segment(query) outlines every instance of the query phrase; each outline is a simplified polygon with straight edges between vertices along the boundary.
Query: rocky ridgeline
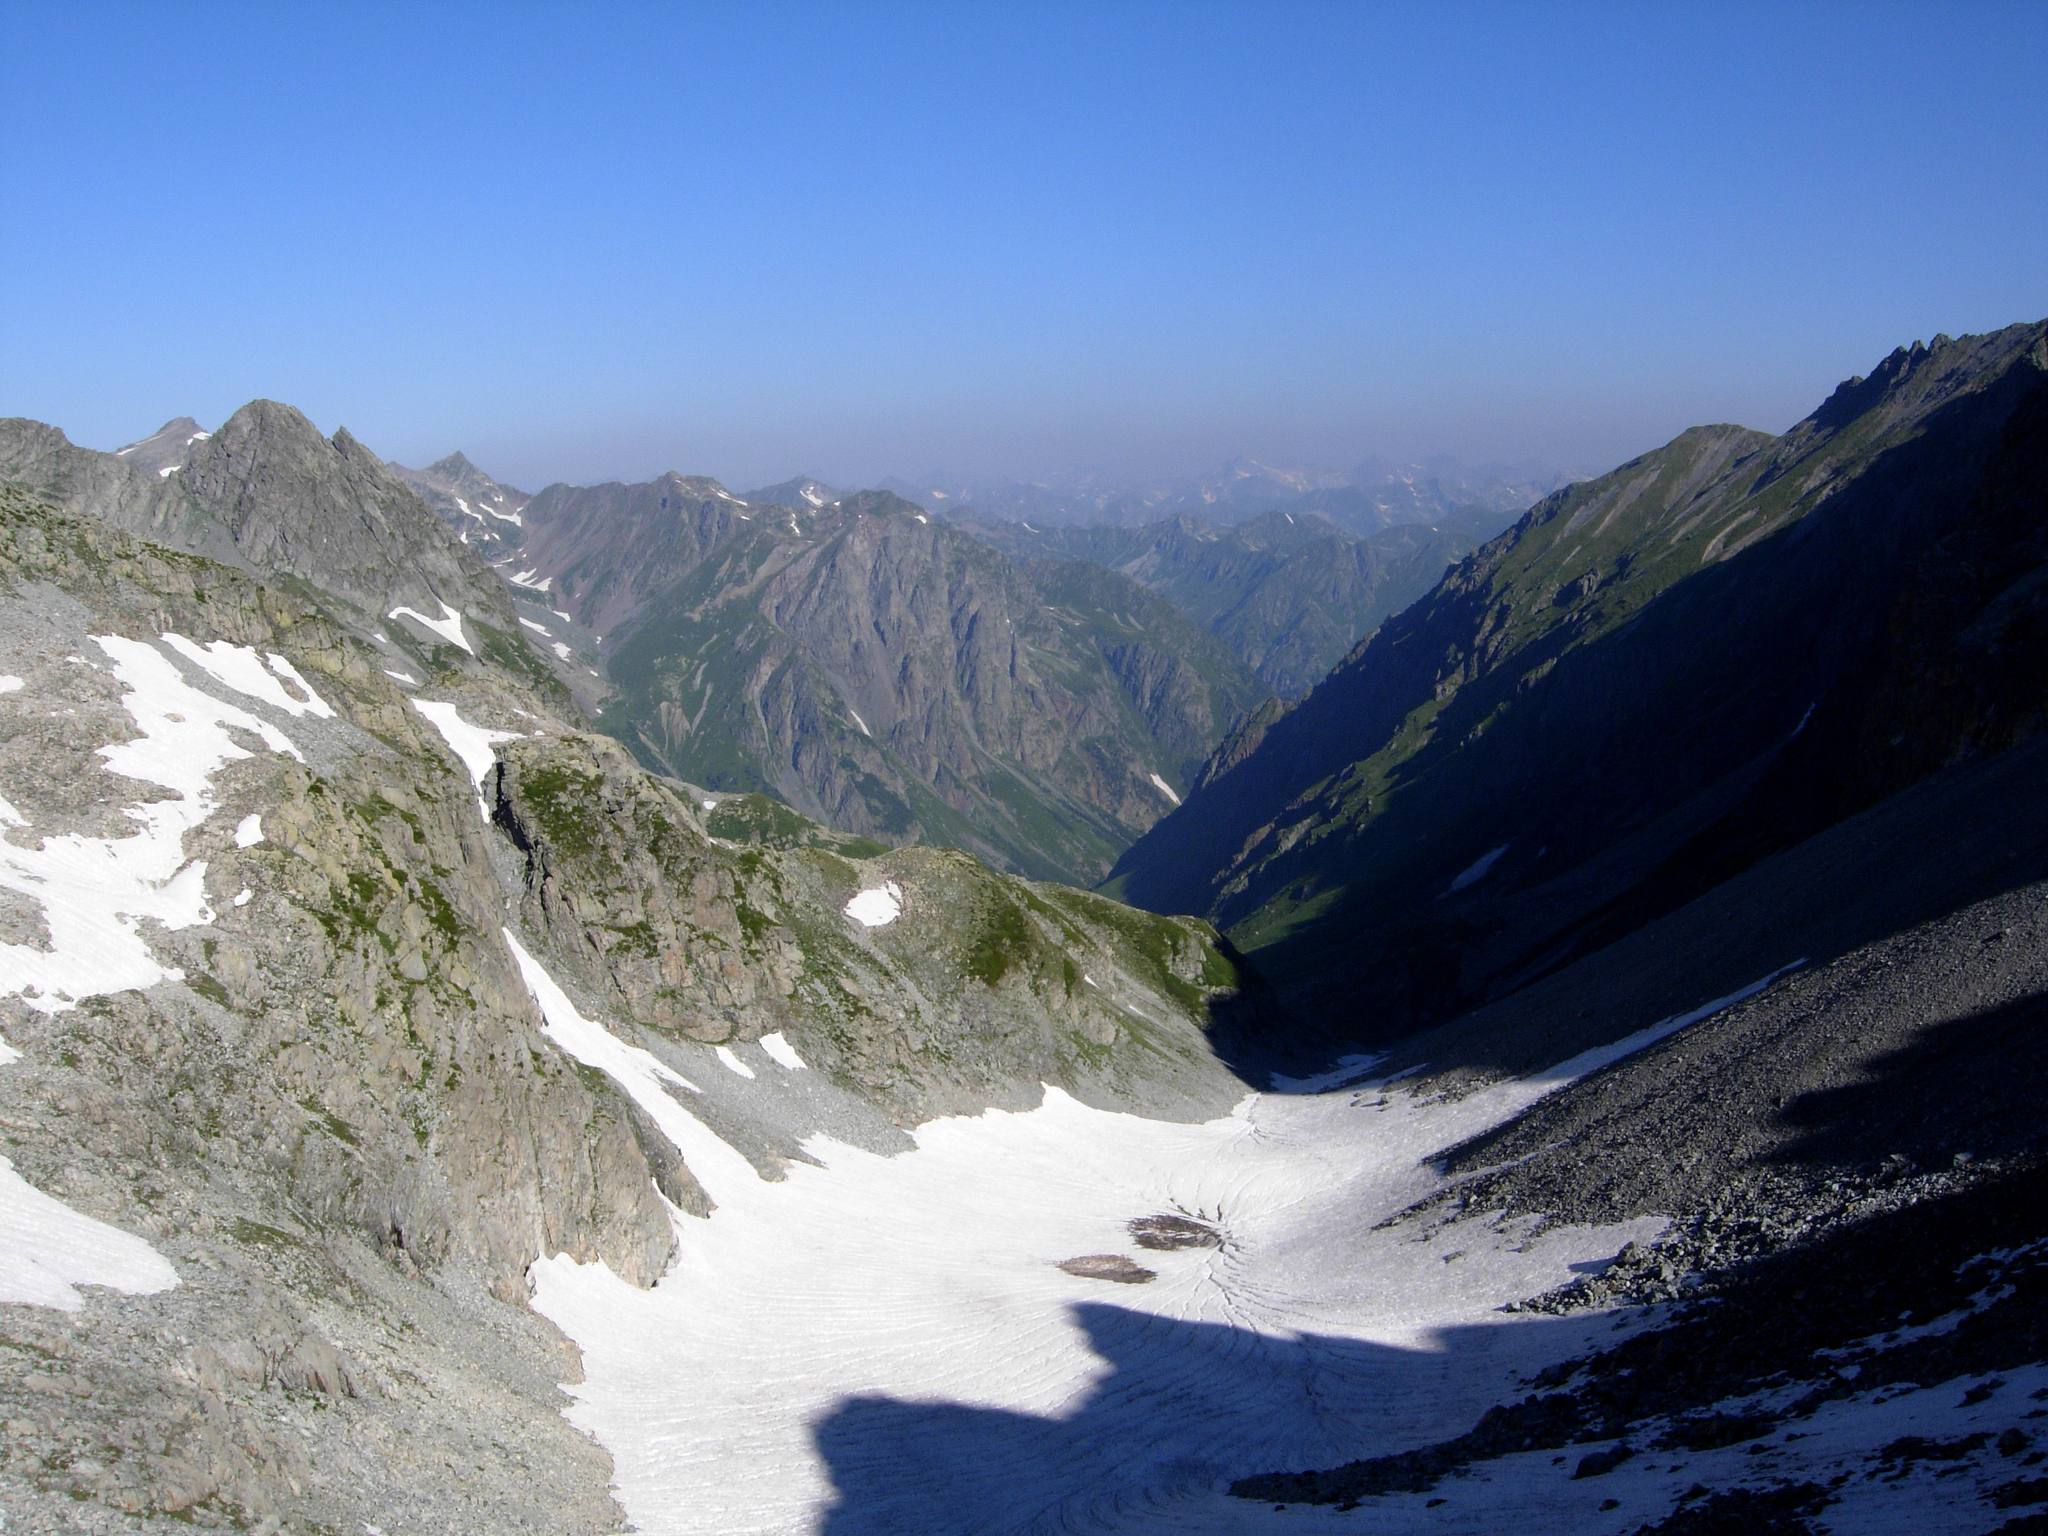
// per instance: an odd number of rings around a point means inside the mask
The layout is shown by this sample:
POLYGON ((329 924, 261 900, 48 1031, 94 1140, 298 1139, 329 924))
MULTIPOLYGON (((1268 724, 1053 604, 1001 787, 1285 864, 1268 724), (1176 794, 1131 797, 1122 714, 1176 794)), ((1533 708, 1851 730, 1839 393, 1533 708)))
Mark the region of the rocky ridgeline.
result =
POLYGON ((647 1028, 658 1052, 661 1036, 724 1044, 784 1033, 809 1062, 907 1126, 937 1114, 1035 1100, 1037 1083, 1054 1083, 1088 1102, 1140 1105, 1177 1115, 1224 1108, 1243 1088, 1216 1060, 1216 1050, 1252 1050, 1275 1021, 1206 923, 1140 913, 1081 891, 999 875, 954 849, 885 849, 825 832, 762 797, 717 798, 643 773, 614 741, 570 734, 508 743, 489 781, 495 821, 523 853, 520 914, 525 930, 543 936, 557 970, 647 1028), (848 920, 843 908, 862 891, 895 887, 903 915, 873 929, 848 920))
MULTIPOLYGON (((176 1269, 176 1287, 140 1296, 88 1288, 77 1311, 0 1307, 0 1418, 8 1427, 0 1494, 14 1530, 150 1529, 160 1520, 279 1529, 602 1530, 616 1524, 603 1454, 562 1420, 558 1381, 577 1379, 574 1353, 524 1306, 526 1266, 564 1252, 647 1286, 669 1264, 680 1214, 709 1208, 683 1160, 614 1083, 555 1048, 501 933, 510 922, 613 1031, 731 1089, 704 1116, 770 1172, 821 1124, 876 1145, 932 1112, 1032 1101, 1041 1081, 1154 1112, 1212 1113, 1241 1091, 1215 1045, 1253 1046, 1264 1017, 1209 928, 990 873, 963 855, 862 844, 754 798, 707 811, 690 787, 648 776, 616 744, 571 729, 527 672, 441 646, 410 651, 423 686, 401 684, 367 621, 300 582, 266 585, 247 573, 0 490, 0 637, 19 687, 0 694, 0 782, 21 848, 53 836, 121 838, 129 801, 163 793, 110 773, 99 749, 137 734, 97 635, 150 643, 168 633, 282 657, 331 713, 262 709, 294 751, 233 727, 243 751, 210 777, 214 808, 184 839, 183 857, 203 861, 208 921, 141 932, 170 979, 39 1008, 22 994, 0 998, 0 1032, 21 1057, 0 1068, 6 1155, 27 1185, 150 1243, 176 1269), (771 1033, 802 1054, 825 1118, 754 1125, 743 1085, 709 1054, 771 1033), (512 738, 480 787, 413 698, 449 701, 462 723, 512 738), (842 912, 853 894, 894 883, 903 915, 869 930, 842 912)), ((40 903, 17 888, 0 893, 0 943, 47 949, 40 903)), ((248 710, 252 699, 187 664, 186 684, 248 710)))

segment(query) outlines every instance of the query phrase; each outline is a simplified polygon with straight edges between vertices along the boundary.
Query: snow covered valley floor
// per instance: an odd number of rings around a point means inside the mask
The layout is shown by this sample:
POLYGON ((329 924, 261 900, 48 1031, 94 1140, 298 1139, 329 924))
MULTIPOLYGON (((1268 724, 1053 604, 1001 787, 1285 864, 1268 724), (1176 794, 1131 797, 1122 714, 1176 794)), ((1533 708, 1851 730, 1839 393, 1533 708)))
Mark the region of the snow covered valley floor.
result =
MULTIPOLYGON (((719 1205, 708 1220, 679 1219, 681 1256, 652 1291, 561 1257, 534 1266, 534 1305, 580 1345, 586 1372, 568 1416, 613 1454, 617 1494, 636 1529, 652 1533, 923 1533, 1378 1531, 1904 1531, 2002 1529, 1999 1508, 2037 1501, 2048 1368, 1974 1368, 2004 1314, 2029 1312, 2044 1268, 2037 1244, 2008 1247, 1911 1326, 1810 1353, 1819 1369, 1637 1415, 1625 1433, 1538 1435, 1459 1454, 1426 1477, 1343 1498, 1232 1497, 1233 1481, 1465 1443, 1492 1408, 1556 1390, 1560 1361, 1617 1361, 1617 1347, 1722 1349, 1713 1328, 1747 1330, 1750 1309, 1501 1310, 1603 1268, 1625 1244, 1657 1236, 1661 1221, 1546 1230, 1487 1214, 1419 1218, 1409 1208, 1444 1185, 1433 1156, 1766 985, 1772 979, 1532 1077, 1450 1100, 1360 1078, 1367 1062, 1243 1101, 1229 1117, 1188 1126, 1096 1110, 1050 1088, 1039 1109, 933 1121, 893 1158, 813 1137, 784 1180, 766 1181, 683 1108, 698 1090, 584 1018, 521 951, 554 1038, 628 1087, 678 1143, 719 1205), (1886 1360, 1954 1336, 1952 1365, 1915 1379, 1886 1360), (1675 1315, 1695 1318, 1695 1336, 1664 1335, 1675 1315)), ((1790 1315, 1841 1322, 1828 1291, 1786 1290, 1790 1315)), ((1842 1264, 1853 1287, 1890 1268, 1866 1253, 1842 1264)), ((1918 1266, 1956 1279, 1951 1259, 1918 1266)), ((1783 1328, 1758 1311, 1760 1338, 1783 1328)))
MULTIPOLYGON (((612 1451, 620 1500, 644 1532, 994 1532, 1358 1528, 1335 1510, 1273 1510, 1225 1494, 1233 1478, 1279 1469, 1320 1467, 1455 1436, 1537 1369, 1613 1337, 1613 1316, 1513 1317, 1498 1309, 1599 1268, 1628 1242, 1654 1236, 1658 1221, 1530 1235, 1522 1223, 1380 1224, 1441 1185, 1428 1155, 1501 1121, 1568 1080, 1665 1032, 1655 1029, 1546 1073, 1456 1100, 1422 1101, 1395 1084, 1247 1098, 1228 1118, 1180 1125, 1092 1109, 1051 1088, 1038 1110, 939 1120, 918 1129, 916 1150, 887 1158, 814 1137, 784 1180, 767 1181, 693 1122, 650 1072, 621 1061, 525 958, 556 1039, 627 1084, 675 1138, 719 1206, 709 1220, 682 1220, 678 1263, 651 1292, 562 1257, 534 1266, 535 1305, 581 1347, 586 1375, 570 1417, 612 1451), (1134 1243, 1131 1221, 1173 1215, 1215 1230, 1221 1245, 1157 1249, 1134 1243), (1157 1278, 1120 1284, 1061 1270, 1063 1260, 1116 1254, 1157 1278)), ((1600 1501, 1581 1481, 1570 1505, 1590 1518, 1600 1501)))

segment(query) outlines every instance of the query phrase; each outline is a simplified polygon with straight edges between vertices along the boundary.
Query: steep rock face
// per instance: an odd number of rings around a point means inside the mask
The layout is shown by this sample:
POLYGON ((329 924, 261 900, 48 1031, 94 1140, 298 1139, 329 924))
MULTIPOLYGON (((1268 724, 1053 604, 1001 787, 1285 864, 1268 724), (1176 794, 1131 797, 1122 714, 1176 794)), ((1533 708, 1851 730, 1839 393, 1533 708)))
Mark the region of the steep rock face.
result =
POLYGON ((636 614, 652 596, 692 573, 751 520, 779 515, 772 509, 752 509, 708 478, 669 474, 645 484, 609 483, 594 487, 548 486, 526 508, 518 559, 551 583, 554 601, 590 630, 605 635, 636 614))
POLYGON ((721 789, 764 789, 828 824, 886 840, 952 843, 1034 876, 1089 882, 1161 812, 1236 714, 1259 699, 1259 689, 1219 644, 1135 584, 1094 567, 1072 563, 1031 573, 883 492, 849 499, 812 518, 747 523, 686 578, 668 587, 611 650, 610 670, 621 696, 603 718, 667 770, 721 789))
POLYGON ((200 819, 173 852, 204 904, 186 926, 140 925, 162 981, 47 1000, 23 980, 58 943, 36 891, 11 868, 0 910, 7 996, 0 997, 0 1101, 14 1174, 79 1212, 148 1241, 176 1271, 177 1287, 141 1297, 90 1290, 72 1319, 34 1307, 0 1307, 0 1398, 11 1425, 0 1499, 28 1527, 75 1528, 80 1505, 205 1522, 286 1520, 343 1529, 395 1521, 478 1530, 608 1530, 604 1459, 558 1417, 556 1383, 576 1370, 553 1333, 521 1310, 528 1264, 559 1248, 649 1284, 666 1266, 675 1240, 626 1098, 554 1051, 499 935, 503 905, 468 772, 377 664, 384 658, 306 596, 0 491, 0 621, 10 685, 0 693, 0 782, 10 863, 70 838, 107 841, 106 865, 127 858, 165 792, 112 771, 107 745, 130 742, 142 717, 171 736, 150 771, 182 774, 192 703, 152 714, 95 636, 128 645, 239 713, 233 752, 197 791, 200 819), (210 646, 245 647, 242 681, 277 699, 317 700, 332 713, 266 704, 191 660, 210 646), (306 682, 300 695, 260 682, 284 665, 306 682))
MULTIPOLYGON (((220 1113, 291 1128, 287 1197, 434 1263, 460 1253, 500 1294, 519 1296, 525 1267, 547 1245, 581 1249, 649 1282, 668 1259, 669 1239, 657 1208, 646 1201, 629 1135, 593 1131, 593 1114, 618 1119, 615 1104, 596 1109, 572 1072, 534 1073, 527 1060, 537 1016, 497 937, 491 877, 471 794, 441 741, 360 645, 311 604, 200 560, 135 543, 92 522, 64 523, 12 499, 7 506, 0 569, 21 604, 15 665, 31 686, 68 677, 84 690, 55 732, 17 704, 6 746, 10 802, 38 833, 94 824, 86 806, 66 802, 108 780, 77 742, 121 733, 118 686, 67 655, 92 653, 85 632, 153 636, 159 626, 196 640, 272 649, 298 665, 340 717, 333 725, 293 719, 292 732, 324 737, 306 764, 271 751, 238 766, 235 794, 259 815, 262 841, 238 847, 224 815, 191 836, 187 851, 252 893, 239 907, 224 890, 208 928, 165 933, 162 946, 189 959, 186 987, 86 1001, 127 1033, 157 1027, 239 1040, 238 1052, 282 1060, 229 1102, 218 1081, 195 1089, 220 1113), (36 582, 64 593, 38 600, 36 582)), ((39 1031, 52 1028, 17 1006, 12 1021, 39 1031)), ((213 1065, 232 1078, 232 1055, 213 1065)), ((79 1015, 57 1014, 67 1033, 79 1015)))
MULTIPOLYGON (((388 467, 342 428, 330 441, 294 408, 259 400, 242 408, 215 434, 185 434, 178 465, 150 468, 145 443, 160 459, 189 418, 173 423, 141 445, 133 458, 73 446, 58 429, 19 419, 0 421, 0 478, 74 514, 95 516, 137 535, 261 575, 300 579, 367 622, 364 633, 385 621, 393 608, 404 606, 440 620, 445 604, 496 635, 501 661, 524 649, 503 585, 475 553, 442 528, 420 498, 388 467)), ((518 662, 538 678, 548 674, 538 657, 518 662)), ((408 642, 430 643, 427 629, 404 630, 408 642)))
MULTIPOLYGON (((1384 1030, 1443 1016, 1513 982, 1557 945, 1578 953, 1839 816, 1854 800, 1819 804, 1817 787, 1910 753, 1911 730, 1884 751, 1853 749, 1829 722, 1836 710, 1869 711, 1931 645, 1951 670, 1977 618, 2029 635, 2025 541, 2031 412, 2045 367, 2041 325, 1901 351, 1779 440, 1736 428, 1700 428, 1606 476, 1559 493, 1454 571, 1428 599, 1387 623, 1300 706, 1232 746, 1187 805, 1125 856, 1112 887, 1154 909, 1206 911, 1321 995, 1349 997, 1384 1030), (1757 776, 1804 762, 1804 790, 1757 791, 1757 776), (1972 540, 2012 552, 2003 565, 1965 559, 1972 540)), ((1893 789, 1968 746, 1951 721, 1886 781, 1893 789)), ((1988 737, 2002 739, 2039 712, 2019 698, 1998 705, 1988 737)))
POLYGON ((0 419, 0 478, 78 514, 96 516, 169 544, 239 565, 244 564, 223 532, 169 482, 175 477, 124 458, 73 445, 60 429, 23 418, 0 419))

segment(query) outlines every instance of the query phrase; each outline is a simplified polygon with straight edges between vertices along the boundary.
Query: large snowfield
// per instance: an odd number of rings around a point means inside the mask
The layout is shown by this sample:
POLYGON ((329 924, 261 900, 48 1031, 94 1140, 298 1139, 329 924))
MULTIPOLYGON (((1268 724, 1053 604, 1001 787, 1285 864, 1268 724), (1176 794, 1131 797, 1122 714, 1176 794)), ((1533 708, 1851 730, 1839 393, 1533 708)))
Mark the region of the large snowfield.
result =
MULTIPOLYGON (((1395 1085, 1247 1097, 1229 1117, 1191 1126, 1096 1110, 1051 1087, 1037 1110, 937 1120, 916 1131, 916 1150, 890 1158, 814 1137, 781 1181, 769 1181, 697 1123, 652 1065, 576 1013, 529 954, 515 948, 558 1042, 626 1085, 676 1141, 718 1206, 709 1220, 677 1219, 682 1254, 651 1292, 562 1256, 534 1266, 535 1305, 581 1346, 586 1376, 570 1416, 613 1452, 620 1498, 647 1533, 1256 1530, 1283 1517, 1221 1493, 1232 1477, 1323 1465, 1458 1434, 1520 1374, 1611 1335, 1613 1318, 1514 1320, 1498 1306, 1560 1285, 1660 1224, 1528 1234, 1521 1224, 1375 1227, 1441 1184, 1426 1159, 1677 1022, 1539 1076, 1452 1101, 1423 1102, 1395 1085), (1154 1252, 1134 1245, 1128 1222, 1161 1214, 1212 1225, 1223 1245, 1154 1252), (1121 1284, 1064 1273, 1062 1260, 1119 1253, 1156 1272, 1150 1283, 1121 1284)), ((1332 1511, 1294 1511, 1287 1522, 1343 1518, 1332 1511)))

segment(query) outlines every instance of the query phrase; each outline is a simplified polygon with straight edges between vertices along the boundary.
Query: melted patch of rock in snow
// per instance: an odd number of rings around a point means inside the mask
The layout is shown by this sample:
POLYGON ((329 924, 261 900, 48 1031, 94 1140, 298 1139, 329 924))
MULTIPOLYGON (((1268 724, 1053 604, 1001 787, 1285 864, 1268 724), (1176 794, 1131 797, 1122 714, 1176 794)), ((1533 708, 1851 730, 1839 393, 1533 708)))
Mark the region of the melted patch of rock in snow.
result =
MULTIPOLYGON (((204 897, 205 861, 185 861, 183 837, 218 809, 210 778, 226 762, 251 756, 227 733, 230 727, 256 734, 273 750, 304 760, 295 745, 274 725, 192 687, 166 656, 147 643, 108 635, 94 639, 111 660, 113 675, 129 689, 122 701, 141 735, 97 749, 109 772, 172 790, 174 796, 132 805, 125 812, 138 829, 123 838, 48 835, 33 849, 17 841, 0 841, 0 885, 41 903, 52 946, 0 945, 0 994, 14 994, 45 1014, 70 1009, 81 998, 183 978, 181 971, 160 965, 139 931, 140 922, 151 918, 172 929, 210 923, 214 916, 204 897)), ((27 825, 10 805, 10 824, 27 825)))
POLYGON ((268 653, 268 667, 252 648, 218 640, 204 647, 181 635, 166 633, 161 637, 166 644, 223 684, 296 717, 307 715, 325 719, 335 718, 335 711, 316 694, 290 661, 279 653, 268 653), (299 690, 300 697, 293 697, 283 686, 287 681, 299 690))
POLYGON ((868 928, 881 927, 893 922, 901 913, 902 893, 897 883, 892 881, 880 888, 861 891, 848 901, 843 909, 844 915, 868 928))

